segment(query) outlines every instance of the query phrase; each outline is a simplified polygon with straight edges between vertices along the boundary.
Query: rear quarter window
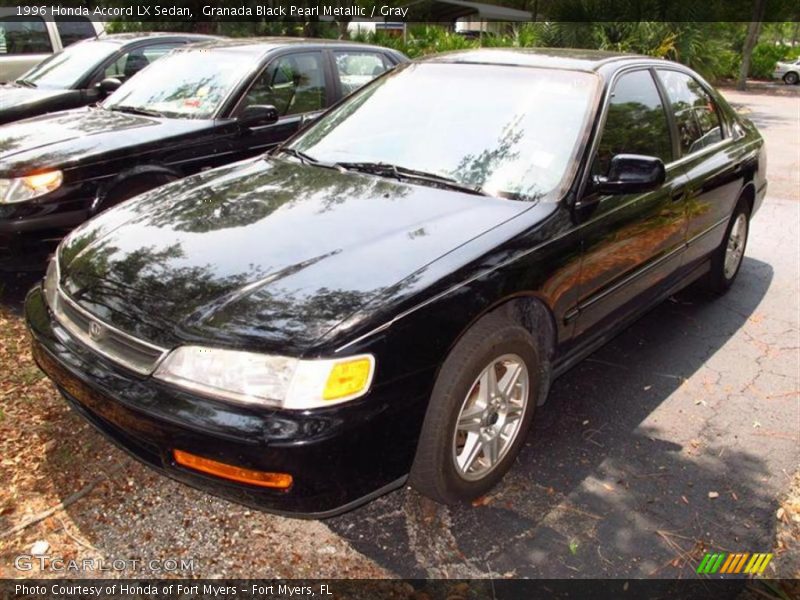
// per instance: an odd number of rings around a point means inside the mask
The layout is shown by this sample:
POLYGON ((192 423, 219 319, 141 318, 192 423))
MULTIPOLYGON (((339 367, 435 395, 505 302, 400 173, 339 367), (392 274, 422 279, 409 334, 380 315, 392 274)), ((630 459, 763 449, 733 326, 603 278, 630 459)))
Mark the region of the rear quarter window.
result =
POLYGON ((97 37, 93 24, 88 19, 78 18, 74 18, 70 20, 64 20, 56 19, 55 23, 61 39, 63 48, 80 40, 97 37))
POLYGON ((0 20, 0 56, 50 53, 53 49, 44 20, 27 17, 5 17, 0 20))

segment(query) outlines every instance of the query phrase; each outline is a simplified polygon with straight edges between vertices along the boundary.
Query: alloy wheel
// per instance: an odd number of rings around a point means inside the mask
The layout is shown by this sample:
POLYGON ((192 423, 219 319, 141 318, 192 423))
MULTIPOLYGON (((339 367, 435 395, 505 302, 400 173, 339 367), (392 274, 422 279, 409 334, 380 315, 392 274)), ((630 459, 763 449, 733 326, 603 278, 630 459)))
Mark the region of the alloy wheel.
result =
POLYGON ((515 354, 506 354, 495 359, 483 369, 472 385, 463 402, 459 413, 453 438, 453 459, 458 475, 466 480, 473 481, 481 479, 491 472, 503 459, 519 434, 527 406, 530 381, 527 367, 523 359, 515 354))
POLYGON ((727 243, 724 261, 724 274, 727 279, 732 279, 735 275, 739 267, 743 257, 747 238, 748 228, 747 218, 744 213, 740 213, 737 217, 731 229, 727 243))

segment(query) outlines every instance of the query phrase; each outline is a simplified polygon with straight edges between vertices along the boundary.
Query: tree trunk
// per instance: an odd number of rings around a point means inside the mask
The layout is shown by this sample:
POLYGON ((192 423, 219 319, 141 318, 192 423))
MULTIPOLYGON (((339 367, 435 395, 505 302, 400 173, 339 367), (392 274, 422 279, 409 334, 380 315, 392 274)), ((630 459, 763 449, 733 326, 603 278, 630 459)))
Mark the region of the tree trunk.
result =
POLYGON ((761 28, 766 4, 766 0, 754 0, 753 7, 753 21, 749 22, 748 30, 743 49, 739 77, 737 85, 737 89, 742 90, 746 90, 746 79, 749 74, 752 52, 757 42, 761 28))

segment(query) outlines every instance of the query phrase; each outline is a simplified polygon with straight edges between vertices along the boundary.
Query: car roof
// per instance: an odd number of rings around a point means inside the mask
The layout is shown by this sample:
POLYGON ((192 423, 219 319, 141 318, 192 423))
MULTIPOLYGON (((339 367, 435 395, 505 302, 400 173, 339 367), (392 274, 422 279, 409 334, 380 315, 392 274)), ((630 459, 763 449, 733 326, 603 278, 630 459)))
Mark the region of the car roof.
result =
POLYGON ((557 48, 483 48, 472 50, 453 51, 424 58, 419 62, 461 63, 554 68, 587 71, 596 71, 611 63, 639 62, 644 59, 654 60, 650 57, 634 54, 596 50, 557 48))
POLYGON ((90 38, 82 41, 85 42, 100 41, 122 45, 156 38, 178 38, 191 40, 204 41, 218 39, 217 37, 209 35, 198 34, 178 32, 127 32, 125 33, 108 34, 95 38, 90 38))
POLYGON ((369 48, 397 54, 394 50, 379 46, 359 43, 346 40, 323 39, 317 38, 283 37, 274 36, 272 37, 230 38, 220 38, 194 45, 190 49, 221 50, 256 55, 262 55, 272 50, 294 46, 306 46, 318 48, 331 47, 350 47, 369 48))

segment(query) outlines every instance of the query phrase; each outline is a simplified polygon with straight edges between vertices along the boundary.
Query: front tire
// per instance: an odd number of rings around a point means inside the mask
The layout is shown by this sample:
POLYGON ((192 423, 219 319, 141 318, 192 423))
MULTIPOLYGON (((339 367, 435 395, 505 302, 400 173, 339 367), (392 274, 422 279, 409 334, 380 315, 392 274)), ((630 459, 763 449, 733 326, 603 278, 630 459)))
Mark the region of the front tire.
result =
POLYGON ((749 234, 749 222, 750 212, 746 200, 741 198, 731 218, 722 243, 712 256, 710 270, 705 279, 706 287, 714 293, 722 294, 728 291, 733 284, 740 270, 744 255, 749 234))
POLYGON ((796 85, 800 79, 800 75, 794 72, 790 72, 785 74, 783 78, 784 82, 788 85, 796 85))
POLYGON ((410 477, 410 484, 421 493, 441 503, 467 502, 486 494, 511 467, 523 444, 537 403, 540 373, 538 352, 533 338, 527 330, 510 319, 494 314, 483 318, 466 333, 447 357, 437 378, 424 423, 410 477))

